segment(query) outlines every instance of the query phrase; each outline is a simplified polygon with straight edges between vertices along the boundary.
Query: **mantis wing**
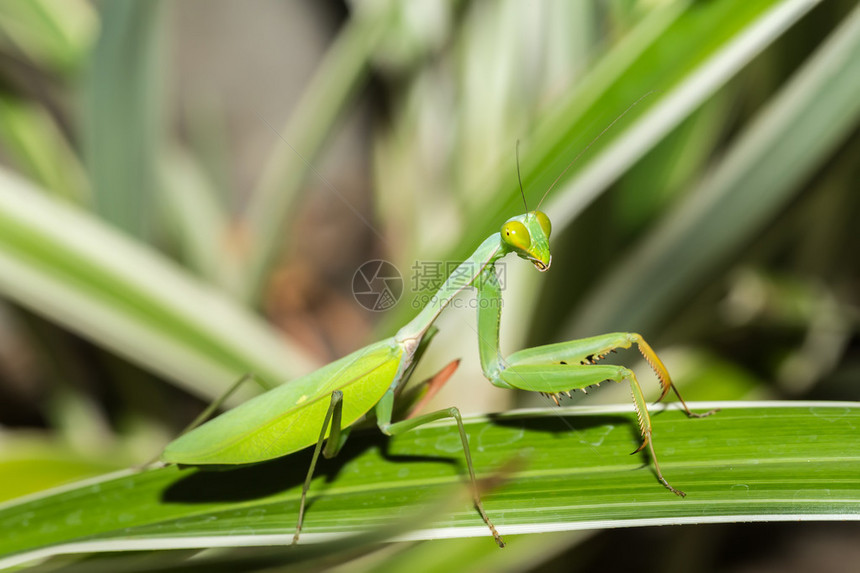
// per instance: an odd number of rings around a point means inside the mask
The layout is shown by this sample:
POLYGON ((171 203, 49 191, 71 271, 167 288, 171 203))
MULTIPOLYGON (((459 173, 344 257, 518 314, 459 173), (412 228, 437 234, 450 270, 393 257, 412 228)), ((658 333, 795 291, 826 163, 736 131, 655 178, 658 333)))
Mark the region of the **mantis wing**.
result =
POLYGON ((379 401, 397 375, 404 351, 393 339, 389 338, 367 346, 312 373, 284 384, 252 399, 185 434, 168 444, 161 457, 164 462, 189 465, 254 463, 283 456, 317 443, 331 393, 337 389, 343 392, 342 428, 348 427, 369 410, 379 401))

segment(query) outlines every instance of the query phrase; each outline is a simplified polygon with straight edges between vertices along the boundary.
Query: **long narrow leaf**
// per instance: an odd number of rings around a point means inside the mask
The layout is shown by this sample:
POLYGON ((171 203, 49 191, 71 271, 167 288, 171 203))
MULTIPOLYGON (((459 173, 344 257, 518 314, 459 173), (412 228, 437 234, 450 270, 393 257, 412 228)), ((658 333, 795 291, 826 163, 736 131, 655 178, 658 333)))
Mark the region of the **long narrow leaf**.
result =
MULTIPOLYGON (((860 437, 860 403, 720 403, 724 410, 706 419, 688 419, 674 406, 653 409, 654 441, 665 477, 688 494, 683 500, 659 485, 645 455, 628 455, 639 443, 635 414, 627 407, 586 407, 525 411, 465 420, 478 476, 486 477, 518 455, 523 462, 504 485, 483 496, 485 507, 502 534, 645 525, 745 521, 860 520, 860 437)), ((272 462, 230 471, 207 472, 171 467, 136 473, 124 473, 12 501, 0 507, 0 528, 6 533, 0 541, 0 566, 56 554, 141 549, 286 544, 294 528, 299 496, 310 455, 307 451, 272 462)), ((355 436, 338 458, 321 463, 312 487, 303 540, 311 542, 380 527, 463 484, 465 467, 455 426, 440 422, 386 441, 375 433, 355 436)), ((401 537, 415 539, 484 535, 493 544, 488 531, 468 501, 463 501, 458 510, 435 523, 416 523, 418 529, 401 537)), ((694 409, 710 408, 714 404, 693 404, 694 409)))
POLYGON ((0 144, 20 171, 43 186, 48 191, 77 204, 88 204, 91 199, 88 180, 81 164, 55 122, 44 108, 12 97, 2 96, 0 100, 0 144))
POLYGON ((90 4, 84 0, 33 0, 26 2, 3 2, 0 6, 0 42, 14 44, 18 50, 34 63, 65 73, 75 72, 84 60, 98 26, 97 18, 94 10, 90 4))
MULTIPOLYGON (((656 144, 772 42, 780 36, 816 4, 815 0, 785 0, 768 7, 737 29, 717 49, 707 50, 710 42, 706 40, 696 49, 704 52, 701 63, 682 76, 672 91, 665 93, 647 114, 629 128, 583 169, 580 176, 565 189, 559 190, 558 199, 546 207, 553 220, 565 225, 573 219, 605 189, 656 144)), ((692 10, 691 21, 682 22, 685 34, 695 33, 696 29, 704 23, 697 7, 692 10)))
POLYGON ((325 59, 284 128, 278 131, 275 150, 266 166, 247 213, 247 227, 253 235, 253 250, 247 270, 235 279, 236 291, 249 300, 257 300, 270 267, 282 246, 282 230, 296 202, 301 186, 317 155, 354 93, 362 84, 369 70, 370 58, 382 37, 390 14, 389 3, 380 4, 372 17, 360 10, 349 20, 326 55, 325 59))
POLYGON ((265 323, 214 290, 198 282, 163 256, 134 242, 86 213, 46 196, 26 182, 0 169, 0 294, 112 350, 143 367, 167 377, 202 396, 217 396, 243 373, 255 372, 274 385, 310 368, 300 352, 278 337, 265 323))
POLYGON ((103 218, 131 235, 144 240, 151 239, 155 227, 158 150, 163 144, 165 126, 164 107, 164 44, 166 2, 157 1, 140 3, 126 0, 101 4, 103 23, 99 40, 92 54, 91 66, 84 92, 85 116, 83 138, 87 166, 92 185, 95 209, 103 218))
MULTIPOLYGON (((742 3, 720 0, 707 3, 693 3, 678 17, 674 8, 665 14, 657 13, 642 24, 646 29, 608 54, 571 94, 568 99, 543 116, 530 139, 532 147, 523 152, 522 169, 529 179, 528 188, 544 192, 564 170, 578 151, 599 135, 589 152, 577 161, 565 175, 569 179, 576 177, 569 186, 555 189, 552 195, 560 197, 546 207, 558 230, 566 225, 609 184, 624 172, 731 77, 816 4, 815 0, 766 0, 742 3), (625 113, 638 100, 637 105, 625 113), (606 130, 616 120, 620 121, 606 130)), ((491 227, 469 226, 470 245, 494 230, 498 223, 521 209, 513 162, 508 162, 490 207, 496 217, 482 217, 491 227)))
POLYGON ((725 264, 730 254, 744 245, 766 220, 786 204, 801 188, 801 184, 809 175, 855 127, 860 119, 860 61, 860 8, 857 8, 743 133, 721 162, 686 200, 667 216, 665 222, 619 265, 595 291, 595 295, 583 305, 583 311, 566 326, 568 334, 625 328, 632 324, 646 330, 681 297, 686 296, 719 266, 725 264))

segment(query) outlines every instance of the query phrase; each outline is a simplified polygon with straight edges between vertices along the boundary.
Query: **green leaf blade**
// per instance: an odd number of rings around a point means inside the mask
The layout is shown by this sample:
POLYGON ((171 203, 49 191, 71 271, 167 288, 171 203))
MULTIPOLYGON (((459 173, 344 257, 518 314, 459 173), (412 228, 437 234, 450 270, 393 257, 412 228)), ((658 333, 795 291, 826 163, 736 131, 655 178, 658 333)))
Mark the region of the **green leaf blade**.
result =
MULTIPOLYGON (((478 477, 487 477, 512 457, 521 455, 526 463, 501 487, 483 495, 485 507, 502 534, 664 524, 783 520, 860 519, 860 446, 856 430, 860 420, 860 403, 725 403, 723 411, 702 420, 688 419, 674 406, 653 409, 654 441, 665 477, 688 494, 684 500, 671 494, 657 483, 647 457, 628 455, 638 442, 634 413, 627 407, 571 408, 524 411, 466 420, 478 477)), ((0 556, 37 550, 42 554, 54 553, 52 547, 64 543, 63 552, 175 547, 236 546, 288 543, 295 522, 301 485, 310 455, 305 451, 276 461, 227 472, 207 472, 162 468, 33 496, 0 506, 0 528, 12 533, 0 543, 0 556)), ((309 542, 366 531, 409 516, 429 501, 450 497, 452 492, 465 493, 463 464, 455 429, 449 424, 436 424, 387 440, 373 434, 355 436, 339 458, 321 464, 312 488, 302 541, 309 542)), ((465 495, 461 504, 434 523, 417 523, 404 540, 484 535, 492 539, 465 495)))
POLYGON ((639 329, 648 330, 665 318, 672 303, 688 296, 731 261, 731 255, 744 247, 802 188, 802 184, 850 134, 860 120, 860 103, 855 96, 860 86, 860 62, 855 56, 860 46, 860 9, 856 9, 841 24, 740 136, 721 161, 664 219, 595 289, 591 297, 582 304, 582 312, 568 321, 564 331, 569 337, 580 333, 614 329, 623 324, 636 324, 639 329))
POLYGON ((86 212, 44 195, 30 183, 0 169, 0 291, 3 295, 87 337, 150 370, 160 373, 202 396, 215 396, 244 373, 255 371, 268 385, 294 376, 310 367, 300 351, 280 338, 270 327, 215 289, 196 280, 160 254, 131 240, 86 212))

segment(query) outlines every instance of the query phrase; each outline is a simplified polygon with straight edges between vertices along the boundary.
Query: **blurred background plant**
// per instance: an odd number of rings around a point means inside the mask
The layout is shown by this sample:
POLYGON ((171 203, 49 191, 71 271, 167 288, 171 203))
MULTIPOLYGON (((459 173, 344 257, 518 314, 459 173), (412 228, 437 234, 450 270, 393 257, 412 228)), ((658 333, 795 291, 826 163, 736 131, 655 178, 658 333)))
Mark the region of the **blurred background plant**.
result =
MULTIPOLYGON (((395 263, 409 285, 418 261, 459 261, 506 219, 522 211, 513 150, 518 139, 529 209, 562 173, 542 205, 553 221, 553 269, 544 275, 508 260, 502 342, 505 350, 614 330, 641 331, 659 349, 688 399, 858 399, 858 239, 860 147, 860 12, 847 0, 500 2, 290 2, 33 0, 0 4, 0 465, 4 498, 140 462, 155 454, 177 429, 244 372, 255 371, 268 384, 281 383, 394 330, 412 315, 422 293, 408 289, 400 303, 387 313, 367 312, 352 299, 352 277, 362 262, 380 257, 395 263)), ((471 411, 493 411, 542 402, 490 387, 479 374, 471 308, 446 312, 419 378, 454 357, 465 358, 460 371, 436 401, 471 411)), ((574 551, 583 570, 596 563, 627 564, 611 546, 657 547, 669 534, 601 533, 586 550, 579 535, 548 538, 507 565, 526 569, 567 563, 559 552, 574 551)), ((679 533, 688 547, 679 554, 630 550, 648 568, 683 567, 692 546, 711 556, 740 535, 737 528, 710 525, 679 533)), ((755 533, 784 543, 801 530, 760 525, 755 533)), ((587 396, 589 403, 628 401, 620 386, 587 396)), ((762 557, 763 549, 748 547, 742 564, 762 557)))

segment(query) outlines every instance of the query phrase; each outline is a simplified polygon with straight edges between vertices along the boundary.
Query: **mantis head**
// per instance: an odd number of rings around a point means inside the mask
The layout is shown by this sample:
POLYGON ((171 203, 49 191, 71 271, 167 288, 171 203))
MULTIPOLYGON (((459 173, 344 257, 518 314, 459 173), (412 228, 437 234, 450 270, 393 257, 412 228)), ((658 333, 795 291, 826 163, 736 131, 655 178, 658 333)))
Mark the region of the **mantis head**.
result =
POLYGON ((551 255, 549 247, 549 238, 551 231, 551 222, 545 213, 535 210, 509 219, 502 227, 500 232, 503 243, 507 248, 522 258, 532 262, 539 271, 546 271, 551 265, 551 255))

